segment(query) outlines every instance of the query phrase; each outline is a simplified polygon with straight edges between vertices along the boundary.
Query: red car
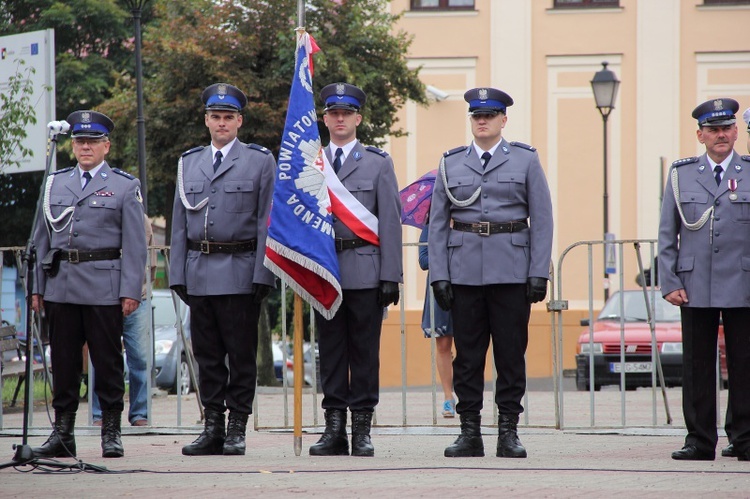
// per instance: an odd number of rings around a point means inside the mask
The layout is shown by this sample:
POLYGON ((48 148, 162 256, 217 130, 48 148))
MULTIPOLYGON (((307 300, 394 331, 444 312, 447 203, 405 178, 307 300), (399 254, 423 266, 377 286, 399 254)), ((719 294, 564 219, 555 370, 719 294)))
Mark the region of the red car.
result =
MULTIPOLYGON (((592 326, 593 336, 591 343, 589 336, 589 319, 581 319, 581 326, 587 326, 578 339, 576 362, 576 385, 578 390, 590 390, 590 362, 593 358, 594 374, 594 389, 598 390, 604 385, 620 385, 621 371, 625 370, 625 388, 630 389, 652 385, 652 371, 656 373, 652 350, 652 343, 645 298, 641 289, 613 293, 592 326), (620 353, 624 342, 624 363, 620 353), (621 343, 621 325, 625 341, 621 343)), ((666 386, 680 386, 682 381, 682 351, 680 313, 679 307, 672 305, 661 297, 658 289, 654 295, 649 289, 647 293, 649 301, 655 298, 655 311, 654 318, 656 345, 660 356, 666 386)), ((723 328, 720 324, 718 339, 721 377, 723 381, 727 381, 726 358, 723 328)))

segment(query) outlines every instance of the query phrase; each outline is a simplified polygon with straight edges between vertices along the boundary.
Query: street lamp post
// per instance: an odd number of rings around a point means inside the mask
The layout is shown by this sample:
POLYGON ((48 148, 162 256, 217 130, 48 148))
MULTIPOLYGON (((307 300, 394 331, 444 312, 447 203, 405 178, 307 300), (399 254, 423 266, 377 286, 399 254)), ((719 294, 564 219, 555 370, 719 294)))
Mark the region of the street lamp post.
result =
POLYGON ((142 45, 141 30, 141 14, 144 6, 149 0, 127 0, 127 3, 131 10, 134 23, 135 33, 135 51, 137 107, 137 116, 136 120, 137 128, 138 162, 144 210, 148 214, 148 195, 146 165, 145 136, 145 120, 143 114, 143 84, 141 46, 142 45))
MULTIPOLYGON (((608 231, 608 220, 609 216, 608 207, 608 171, 607 162, 608 158, 607 149, 607 123, 609 115, 614 108, 615 101, 620 82, 612 71, 607 68, 608 62, 604 61, 602 64, 602 69, 596 73, 590 83, 593 91, 597 109, 601 114, 603 122, 603 219, 604 238, 606 242, 608 231)), ((605 284, 604 295, 605 301, 609 298, 609 293, 607 265, 607 245, 605 242, 604 247, 604 272, 605 284)))

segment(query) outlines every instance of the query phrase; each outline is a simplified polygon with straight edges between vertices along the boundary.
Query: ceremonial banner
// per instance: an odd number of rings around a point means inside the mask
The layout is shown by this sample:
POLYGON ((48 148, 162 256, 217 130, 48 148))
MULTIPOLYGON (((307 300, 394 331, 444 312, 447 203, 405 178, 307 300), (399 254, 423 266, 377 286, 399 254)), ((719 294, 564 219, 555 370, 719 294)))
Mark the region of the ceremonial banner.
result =
POLYGON ((335 250, 331 202, 324 174, 324 162, 317 122, 312 83, 312 54, 318 50, 311 36, 304 31, 298 36, 295 66, 285 126, 279 155, 273 200, 269 223, 264 264, 284 281, 326 319, 332 319, 342 301, 337 254, 335 250))

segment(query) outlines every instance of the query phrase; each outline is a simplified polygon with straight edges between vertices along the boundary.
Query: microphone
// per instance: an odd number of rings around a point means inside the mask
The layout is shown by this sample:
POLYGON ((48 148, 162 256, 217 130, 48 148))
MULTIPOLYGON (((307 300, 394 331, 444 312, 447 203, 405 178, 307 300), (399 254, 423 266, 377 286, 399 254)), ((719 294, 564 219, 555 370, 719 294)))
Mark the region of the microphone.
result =
POLYGON ((66 121, 52 121, 47 124, 48 129, 54 134, 66 134, 70 129, 70 124, 66 121))

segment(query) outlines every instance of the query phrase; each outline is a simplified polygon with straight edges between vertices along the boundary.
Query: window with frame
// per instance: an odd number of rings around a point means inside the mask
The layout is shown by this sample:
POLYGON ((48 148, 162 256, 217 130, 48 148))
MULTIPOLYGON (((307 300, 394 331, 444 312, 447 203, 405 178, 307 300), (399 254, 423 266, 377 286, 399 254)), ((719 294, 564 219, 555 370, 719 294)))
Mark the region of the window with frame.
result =
POLYGON ((411 0, 411 10, 473 10, 475 6, 475 0, 411 0))
POLYGON ((704 5, 748 5, 750 4, 750 0, 704 0, 704 5))
POLYGON ((559 9, 570 8, 617 8, 621 6, 619 0, 553 0, 553 8, 559 9))

